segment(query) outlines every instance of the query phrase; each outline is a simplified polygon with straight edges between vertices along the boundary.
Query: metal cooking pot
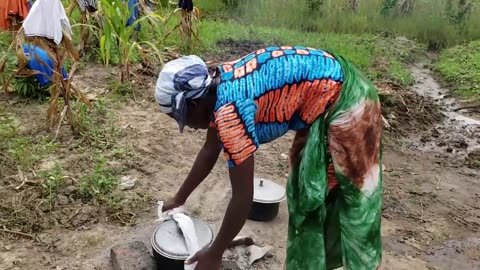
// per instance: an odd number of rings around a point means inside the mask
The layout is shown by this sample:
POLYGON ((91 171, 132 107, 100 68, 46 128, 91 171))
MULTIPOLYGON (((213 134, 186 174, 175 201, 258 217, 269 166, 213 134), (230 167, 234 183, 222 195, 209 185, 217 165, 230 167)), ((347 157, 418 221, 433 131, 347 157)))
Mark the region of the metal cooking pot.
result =
MULTIPOLYGON (((153 253, 157 266, 157 270, 184 270, 184 262, 189 256, 186 244, 182 232, 174 220, 167 220, 158 226, 152 236, 151 242, 153 253)), ((197 219, 192 218, 197 236, 199 245, 201 249, 210 246, 214 239, 213 231, 209 225, 197 219)))
POLYGON ((271 181, 265 179, 259 178, 254 178, 254 194, 253 203, 249 214, 248 219, 255 221, 270 221, 274 219, 278 214, 279 209, 279 205, 281 201, 285 200, 286 196, 285 188, 271 181))

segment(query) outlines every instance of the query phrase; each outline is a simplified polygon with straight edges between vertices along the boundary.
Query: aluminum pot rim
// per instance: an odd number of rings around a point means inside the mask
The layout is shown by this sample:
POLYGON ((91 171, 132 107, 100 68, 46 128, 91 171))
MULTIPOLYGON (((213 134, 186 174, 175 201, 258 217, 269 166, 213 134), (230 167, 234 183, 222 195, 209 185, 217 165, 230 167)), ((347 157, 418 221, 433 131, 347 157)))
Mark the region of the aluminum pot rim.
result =
POLYGON ((257 203, 266 204, 276 204, 286 200, 286 196, 283 196, 281 199, 273 201, 267 201, 259 199, 253 199, 253 202, 257 203))
MULTIPOLYGON (((181 261, 185 261, 189 256, 181 256, 170 254, 162 250, 158 247, 156 246, 155 241, 155 236, 160 226, 157 226, 153 234, 152 234, 150 242, 151 242, 152 249, 159 254, 159 255, 169 259, 177 260, 181 261)), ((211 226, 205 223, 209 229, 212 235, 212 239, 210 241, 207 246, 210 246, 213 242, 215 238, 215 236, 211 227, 211 226)))

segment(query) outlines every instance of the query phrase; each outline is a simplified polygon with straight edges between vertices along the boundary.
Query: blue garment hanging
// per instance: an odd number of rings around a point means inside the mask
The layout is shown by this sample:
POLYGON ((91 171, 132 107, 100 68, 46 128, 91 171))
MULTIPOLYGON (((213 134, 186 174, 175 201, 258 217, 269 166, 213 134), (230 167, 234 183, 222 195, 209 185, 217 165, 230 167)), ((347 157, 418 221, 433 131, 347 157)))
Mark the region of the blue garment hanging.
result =
MULTIPOLYGON (((134 22, 140 18, 140 15, 139 4, 138 0, 128 0, 128 6, 129 10, 132 10, 132 12, 130 16, 127 21, 127 26, 129 26, 133 24, 134 22)), ((141 27, 140 23, 139 25, 138 23, 135 28, 136 31, 140 31, 141 27)))
MULTIPOLYGON (((27 64, 29 69, 43 73, 41 74, 36 74, 35 77, 40 86, 44 86, 50 84, 51 80, 53 76, 54 63, 50 57, 48 56, 47 52, 40 48, 34 45, 30 44, 24 44, 23 49, 25 54, 28 59, 28 63, 27 64)), ((69 77, 62 66, 62 73, 64 80, 69 77)))

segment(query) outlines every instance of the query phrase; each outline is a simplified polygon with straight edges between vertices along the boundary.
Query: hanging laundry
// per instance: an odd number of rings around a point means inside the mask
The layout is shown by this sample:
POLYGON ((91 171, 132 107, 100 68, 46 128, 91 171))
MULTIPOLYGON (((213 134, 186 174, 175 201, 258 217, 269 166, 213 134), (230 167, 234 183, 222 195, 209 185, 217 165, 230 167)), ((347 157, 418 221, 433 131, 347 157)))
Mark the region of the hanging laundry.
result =
POLYGON ((77 0, 78 5, 81 11, 83 12, 87 11, 92 13, 97 11, 97 0, 77 0))
MULTIPOLYGON (((40 72, 42 74, 36 74, 35 78, 40 86, 44 86, 50 84, 51 80, 53 76, 54 63, 50 57, 48 56, 47 52, 40 48, 32 44, 23 44, 23 50, 28 60, 27 64, 28 68, 34 71, 40 72)), ((69 78, 64 68, 62 68, 62 74, 64 79, 69 78)))
POLYGON ((0 1, 0 30, 8 30, 9 28, 8 16, 6 15, 7 13, 7 2, 9 1, 0 1))
POLYGON ((32 8, 23 25, 25 36, 32 36, 43 37, 54 40, 57 45, 62 41, 64 31, 71 39, 72 33, 71 26, 63 5, 60 0, 49 0, 47 1, 37 1, 33 4, 32 8))
MULTIPOLYGON (((128 0, 128 6, 129 10, 132 10, 132 12, 130 16, 127 21, 127 26, 134 24, 134 22, 140 18, 140 15, 139 4, 138 0, 128 0)), ((139 25, 138 23, 135 28, 136 31, 140 31, 141 27, 140 23, 139 25)))
POLYGON ((17 25, 26 18, 29 12, 29 0, 0 0, 0 30, 9 30, 13 26, 17 25))

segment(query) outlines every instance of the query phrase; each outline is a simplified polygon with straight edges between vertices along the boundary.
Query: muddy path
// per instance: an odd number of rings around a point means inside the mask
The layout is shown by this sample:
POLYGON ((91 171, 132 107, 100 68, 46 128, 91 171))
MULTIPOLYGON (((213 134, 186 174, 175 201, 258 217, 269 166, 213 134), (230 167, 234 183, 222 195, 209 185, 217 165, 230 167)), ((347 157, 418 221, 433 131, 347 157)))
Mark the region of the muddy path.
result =
MULTIPOLYGON (((480 176, 478 168, 472 165, 471 160, 480 146, 480 122, 477 115, 467 115, 455 111, 457 101, 449 95, 450 91, 442 87, 435 78, 432 72, 421 63, 410 67, 415 83, 410 90, 424 97, 426 101, 432 101, 444 116, 438 121, 423 127, 418 127, 416 132, 403 139, 401 146, 386 150, 385 165, 384 221, 384 250, 402 258, 407 258, 411 266, 405 269, 480 269, 480 176)), ((388 269, 404 269, 394 266, 386 264, 388 269)), ((426 115, 432 112, 424 111, 426 115)))
MULTIPOLYGON (((478 145, 479 126, 474 117, 465 122, 463 117, 471 116, 453 113, 451 100, 443 96, 448 90, 442 88, 428 69, 420 65, 410 67, 416 83, 405 97, 406 109, 390 118, 399 120, 395 129, 386 131, 390 136, 401 131, 402 125, 410 124, 399 139, 387 144, 384 155, 384 177, 383 236, 384 262, 381 269, 399 270, 422 269, 467 270, 480 269, 480 173, 472 159, 478 145), (439 107, 445 116, 438 114, 435 109, 439 107)), ((189 130, 179 136, 176 124, 167 117, 159 113, 148 89, 144 98, 138 96, 136 102, 131 101, 114 110, 117 116, 116 125, 123 128, 125 132, 118 143, 132 150, 131 158, 120 165, 125 166, 127 174, 135 176, 139 181, 131 193, 146 194, 153 199, 149 205, 139 213, 136 223, 130 226, 123 226, 102 220, 73 228, 57 227, 41 232, 34 241, 26 237, 2 237, 0 243, 0 269, 109 269, 109 248, 117 243, 135 240, 143 241, 148 245, 154 228, 156 215, 155 200, 167 199, 175 192, 191 166, 204 138, 205 133, 189 130)), ((219 228, 230 197, 230 189, 225 162, 221 157, 212 173, 192 195, 185 207, 191 214, 211 224, 215 230, 219 228)), ((273 247, 271 256, 254 265, 254 269, 282 269, 285 256, 288 214, 287 205, 282 202, 278 218, 268 224, 248 221, 240 234, 251 235, 259 245, 269 245, 273 247)), ((288 171, 288 160, 283 158, 288 150, 294 134, 289 135, 261 147, 256 157, 256 174, 285 185, 288 171)), ((26 107, 22 113, 32 122, 40 122, 36 112, 40 108, 26 107)), ((154 77, 144 82, 149 88, 154 85, 154 77)), ((87 217, 96 215, 85 210, 87 217)), ((85 78, 94 77, 87 74, 80 74, 85 78)))
POLYGON ((465 163, 472 166, 475 164, 469 164, 471 157, 480 150, 480 115, 477 113, 459 110, 462 106, 451 95, 450 91, 442 87, 435 79, 431 71, 423 67, 423 63, 411 67, 411 73, 416 78, 416 83, 411 89, 421 95, 433 100, 439 107, 444 116, 443 120, 436 124, 427 132, 419 133, 417 137, 411 136, 413 144, 412 147, 425 151, 435 153, 436 156, 458 161, 459 167, 465 163))

